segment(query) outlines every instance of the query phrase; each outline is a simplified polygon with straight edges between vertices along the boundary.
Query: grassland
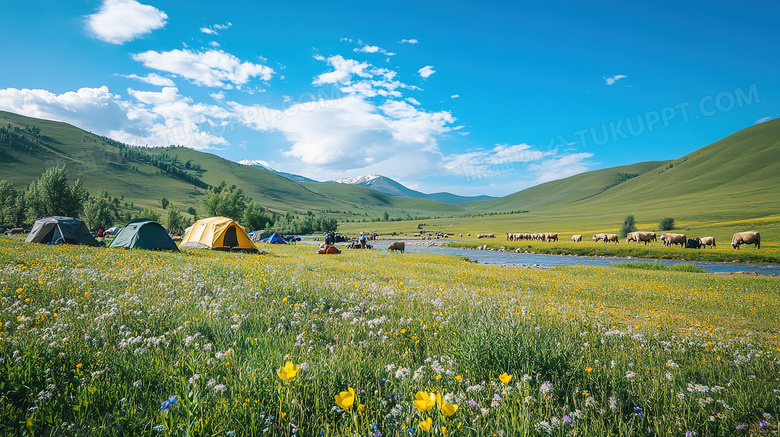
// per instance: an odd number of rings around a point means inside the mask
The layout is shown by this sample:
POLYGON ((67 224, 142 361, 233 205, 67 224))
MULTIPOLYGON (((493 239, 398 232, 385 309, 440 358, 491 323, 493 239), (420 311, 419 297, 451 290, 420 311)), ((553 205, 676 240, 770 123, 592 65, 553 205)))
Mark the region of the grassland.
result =
POLYGON ((0 432, 43 435, 476 435, 686 435, 753 435, 776 431, 780 404, 779 279, 756 277, 724 277, 702 273, 615 268, 564 268, 532 270, 473 264, 454 257, 381 251, 355 251, 336 256, 317 256, 311 246, 264 246, 265 256, 198 251, 159 253, 80 247, 29 245, 4 236, 0 240, 0 368, 0 432))

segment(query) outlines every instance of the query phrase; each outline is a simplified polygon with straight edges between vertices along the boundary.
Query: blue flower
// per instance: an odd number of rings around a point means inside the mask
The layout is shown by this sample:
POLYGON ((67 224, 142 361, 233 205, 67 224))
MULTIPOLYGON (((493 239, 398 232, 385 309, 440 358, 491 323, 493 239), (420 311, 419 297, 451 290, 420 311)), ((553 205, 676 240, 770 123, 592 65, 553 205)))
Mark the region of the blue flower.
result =
POLYGON ((178 402, 178 400, 177 396, 171 396, 168 400, 169 404, 172 405, 178 402))
POLYGON ((736 429, 741 430, 747 427, 746 426, 745 424, 740 424, 736 426, 736 429))
POLYGON ((759 426, 763 428, 768 427, 768 422, 764 421, 761 421, 759 424, 759 426))
POLYGON ((642 408, 638 407, 637 406, 634 410, 634 412, 639 418, 643 418, 644 416, 644 414, 642 408))
POLYGON ((170 406, 170 402, 166 400, 166 401, 163 402, 160 409, 163 410, 165 410, 169 408, 170 406))
POLYGON ((413 435, 415 432, 416 431, 412 428, 409 428, 408 431, 410 435, 413 435))
POLYGON ((381 386, 384 387, 385 384, 387 380, 386 378, 381 378, 380 381, 381 386))

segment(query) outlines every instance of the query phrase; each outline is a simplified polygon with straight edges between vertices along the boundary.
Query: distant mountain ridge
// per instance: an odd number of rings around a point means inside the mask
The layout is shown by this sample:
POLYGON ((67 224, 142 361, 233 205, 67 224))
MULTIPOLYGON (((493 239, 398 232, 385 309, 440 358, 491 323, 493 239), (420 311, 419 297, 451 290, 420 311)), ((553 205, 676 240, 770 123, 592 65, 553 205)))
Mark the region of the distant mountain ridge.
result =
POLYGON ((380 192, 394 196, 416 198, 435 200, 443 203, 455 205, 466 202, 494 199, 494 197, 484 195, 480 196, 461 196, 445 192, 426 194, 409 188, 390 178, 383 176, 374 174, 361 176, 336 179, 332 182, 353 185, 358 185, 373 189, 380 192))
POLYGON ((300 182, 317 182, 316 180, 305 177, 305 176, 279 171, 267 165, 264 161, 256 160, 251 160, 245 159, 237 162, 240 164, 254 167, 264 169, 271 172, 281 176, 289 180, 300 182))

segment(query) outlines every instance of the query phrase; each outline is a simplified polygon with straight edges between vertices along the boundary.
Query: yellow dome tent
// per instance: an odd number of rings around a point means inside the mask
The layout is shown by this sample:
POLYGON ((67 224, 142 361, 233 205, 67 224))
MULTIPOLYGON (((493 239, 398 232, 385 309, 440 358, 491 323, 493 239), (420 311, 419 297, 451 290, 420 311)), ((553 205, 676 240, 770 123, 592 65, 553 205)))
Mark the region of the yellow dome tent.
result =
POLYGON ((185 233, 179 246, 181 248, 202 248, 216 250, 241 251, 254 253, 258 250, 251 241, 244 228, 239 225, 232 219, 225 217, 212 217, 199 220, 191 227, 185 233))

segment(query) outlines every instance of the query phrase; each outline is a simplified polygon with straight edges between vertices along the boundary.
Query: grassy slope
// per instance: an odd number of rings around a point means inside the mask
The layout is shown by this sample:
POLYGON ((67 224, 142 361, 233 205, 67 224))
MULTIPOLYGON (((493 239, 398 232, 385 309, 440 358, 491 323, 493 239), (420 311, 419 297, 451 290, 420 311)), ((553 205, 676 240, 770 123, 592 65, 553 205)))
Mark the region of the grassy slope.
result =
POLYGON ((6 127, 10 124, 24 128, 27 125, 41 128, 42 151, 29 155, 0 146, 0 177, 14 183, 18 191, 41 175, 49 167, 65 164, 72 182, 79 178, 90 193, 95 194, 102 188, 114 197, 124 196, 124 202, 134 203, 137 210, 147 207, 159 207, 159 199, 166 197, 183 211, 192 206, 198 209, 203 190, 181 181, 160 173, 157 168, 147 164, 135 162, 131 163, 123 162, 117 148, 106 144, 97 136, 65 123, 31 118, 0 111, 0 125, 6 127))
MULTIPOLYGON (((156 167, 140 162, 123 162, 117 148, 105 142, 99 137, 69 124, 26 117, 0 110, 0 126, 35 126, 41 129, 42 150, 31 155, 0 146, 0 177, 14 183, 17 189, 22 189, 52 165, 66 164, 71 180, 81 179, 88 191, 94 195, 102 188, 112 197, 124 196, 123 202, 133 203, 137 212, 146 207, 161 210, 159 200, 164 196, 183 211, 192 206, 202 215, 202 198, 204 190, 161 173, 156 167)), ((375 191, 362 187, 349 189, 339 184, 323 184, 324 188, 313 190, 318 184, 305 185, 282 177, 265 170, 237 164, 214 155, 180 147, 144 149, 149 154, 166 154, 178 157, 182 163, 190 160, 206 170, 201 179, 209 185, 217 185, 222 181, 239 186, 246 194, 266 207, 279 212, 304 213, 309 210, 317 212, 340 211, 334 214, 342 220, 378 217, 386 210, 391 216, 442 214, 462 209, 431 200, 398 198, 382 194, 374 196, 375 191), (332 189, 328 185, 340 185, 332 189)), ((24 136, 34 139, 27 131, 24 136)))

